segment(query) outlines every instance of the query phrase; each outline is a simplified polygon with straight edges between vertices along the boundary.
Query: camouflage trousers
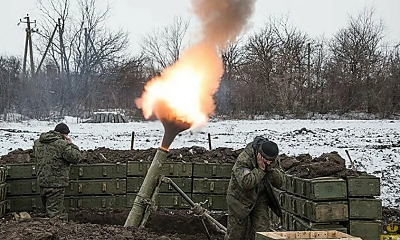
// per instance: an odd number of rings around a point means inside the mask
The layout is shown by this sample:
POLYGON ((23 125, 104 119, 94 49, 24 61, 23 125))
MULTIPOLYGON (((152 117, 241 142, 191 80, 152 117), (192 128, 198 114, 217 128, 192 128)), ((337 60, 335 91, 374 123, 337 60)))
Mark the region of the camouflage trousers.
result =
POLYGON ((266 202, 261 202, 254 207, 250 213, 247 219, 241 221, 234 216, 228 206, 227 232, 223 240, 245 240, 243 239, 249 240, 254 239, 255 232, 266 232, 270 231, 270 222, 268 214, 268 206, 266 202))
POLYGON ((68 215, 64 206, 64 201, 65 189, 64 187, 48 188, 41 187, 40 190, 41 200, 48 216, 48 217, 53 218, 57 218, 63 220, 68 220, 68 215))

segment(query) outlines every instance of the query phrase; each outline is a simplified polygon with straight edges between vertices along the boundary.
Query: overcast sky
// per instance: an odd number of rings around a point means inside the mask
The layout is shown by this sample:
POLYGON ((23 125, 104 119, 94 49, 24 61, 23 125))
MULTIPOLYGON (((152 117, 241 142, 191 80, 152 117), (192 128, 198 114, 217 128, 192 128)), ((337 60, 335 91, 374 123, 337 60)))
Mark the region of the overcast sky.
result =
MULTIPOLYGON (((350 15, 355 17, 365 9, 375 9, 375 20, 382 19, 386 26, 387 36, 385 40, 394 45, 400 42, 400 0, 273 0, 257 0, 255 9, 248 32, 252 32, 262 28, 268 17, 273 16, 279 17, 287 14, 292 25, 314 37, 323 36, 329 38, 340 29, 347 26, 350 15)), ((158 28, 171 24, 175 16, 191 19, 191 26, 189 32, 189 37, 196 33, 196 18, 190 10, 191 0, 98 0, 103 6, 108 3, 111 8, 110 15, 107 24, 109 28, 117 30, 121 28, 129 33, 132 53, 139 53, 139 43, 142 37, 158 28)), ((36 0, 2 0, 0 4, 0 55, 23 55, 25 38, 25 25, 16 26, 20 19, 29 14, 32 20, 39 19, 39 13, 36 7, 36 0)))

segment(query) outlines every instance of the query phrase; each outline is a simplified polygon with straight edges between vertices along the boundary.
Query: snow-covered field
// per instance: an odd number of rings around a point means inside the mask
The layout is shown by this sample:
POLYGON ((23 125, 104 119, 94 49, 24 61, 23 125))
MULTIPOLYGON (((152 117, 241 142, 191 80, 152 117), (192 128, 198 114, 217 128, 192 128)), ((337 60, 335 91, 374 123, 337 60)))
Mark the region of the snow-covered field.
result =
MULTIPOLYGON (((193 130, 188 130, 178 135, 172 144, 171 148, 198 146, 209 147, 208 133, 211 137, 211 144, 213 148, 222 147, 229 147, 235 149, 242 148, 257 135, 263 135, 278 143, 281 153, 288 155, 296 155, 306 153, 316 157, 324 153, 336 151, 346 160, 348 166, 350 162, 347 156, 345 150, 349 151, 350 156, 355 163, 357 170, 364 171, 381 177, 381 196, 384 206, 400 207, 400 120, 230 120, 218 121, 214 120, 201 128, 193 130)), ((67 117, 64 121, 69 125, 71 131, 70 135, 74 142, 83 150, 94 149, 100 147, 123 150, 130 149, 132 135, 134 131, 134 148, 139 149, 155 148, 160 146, 164 131, 161 123, 157 121, 149 121, 125 123, 78 123, 76 118, 67 117)), ((20 122, 0 122, 0 156, 18 148, 27 149, 31 148, 34 140, 38 137, 40 133, 54 129, 56 123, 32 120, 20 122)))

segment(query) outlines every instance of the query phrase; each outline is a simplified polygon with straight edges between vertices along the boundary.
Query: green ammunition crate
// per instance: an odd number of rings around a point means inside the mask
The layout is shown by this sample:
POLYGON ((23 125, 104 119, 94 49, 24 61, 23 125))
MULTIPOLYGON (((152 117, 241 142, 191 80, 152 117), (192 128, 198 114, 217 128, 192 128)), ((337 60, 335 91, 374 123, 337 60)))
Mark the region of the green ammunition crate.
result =
POLYGON ((1 201, 0 202, 0 217, 4 216, 7 211, 7 201, 5 200, 1 201))
POLYGON ((270 220, 275 223, 277 223, 281 225, 282 225, 282 222, 281 218, 280 218, 269 208, 268 207, 268 212, 270 220))
POLYGON ((43 205, 41 201, 40 195, 33 195, 31 196, 19 196, 7 197, 7 211, 10 212, 32 211, 36 209, 43 209, 43 205))
POLYGON ((7 180, 14 179, 28 179, 35 178, 37 177, 37 173, 36 164, 7 164, 6 167, 6 174, 7 180))
POLYGON ((37 181, 37 179, 22 179, 20 180, 8 180, 7 183, 8 184, 7 193, 8 196, 29 195, 35 195, 40 194, 40 190, 39 185, 37 181))
POLYGON ((230 179, 220 179, 200 178, 194 178, 193 181, 193 193, 203 193, 218 194, 222 194, 226 195, 230 179))
POLYGON ((286 194, 285 196, 285 191, 279 189, 274 187, 272 187, 274 194, 278 201, 281 207, 285 206, 286 203, 285 198, 286 194))
POLYGON ((145 161, 128 161, 127 166, 127 176, 145 176, 151 164, 151 162, 145 161))
POLYGON ((316 222, 348 221, 348 203, 345 201, 318 202, 316 202, 305 199, 286 193, 285 200, 286 198, 286 204, 284 208, 288 211, 296 215, 309 220, 316 222))
MULTIPOLYGON (((64 205, 67 209, 70 208, 88 208, 92 209, 113 208, 119 209, 126 206, 126 199, 125 195, 116 195, 114 196, 94 196, 72 197, 66 197, 64 200, 64 205)), ((38 209, 44 209, 39 195, 35 195, 33 196, 16 196, 7 198, 7 208, 8 212, 12 212, 31 211, 38 209)))
POLYGON ((353 177, 347 177, 348 196, 351 197, 365 197, 380 196, 380 179, 381 178, 370 175, 361 175, 363 176, 353 177))
POLYGON ((70 181, 69 186, 67 186, 65 192, 65 196, 93 195, 101 195, 122 194, 126 194, 126 179, 104 179, 100 180, 76 180, 70 181))
POLYGON ((382 222, 378 220, 373 221, 353 220, 349 220, 348 224, 348 228, 349 234, 362 238, 364 240, 375 240, 380 239, 380 235, 382 232, 382 222))
MULTIPOLYGON (((159 193, 157 196, 156 201, 156 205, 160 207, 163 207, 185 209, 190 208, 190 205, 183 199, 181 195, 177 194, 165 193, 159 193)), ((136 194, 128 193, 126 199, 126 203, 128 208, 132 208, 135 198, 136 198, 136 194)))
MULTIPOLYGON (((289 223, 291 220, 291 215, 294 215, 282 209, 282 218, 280 219, 281 225, 284 230, 290 230, 289 227, 289 223)), ((269 208, 270 213, 272 213, 272 210, 269 208)))
MULTIPOLYGON (((191 177, 192 175, 192 163, 176 162, 168 162, 163 164, 161 174, 165 176, 174 177, 191 177)), ((151 162, 141 162, 129 161, 127 167, 127 176, 145 176, 147 172, 151 165, 151 162)))
POLYGON ((295 183, 292 175, 287 174, 283 174, 282 185, 282 189, 280 189, 290 193, 295 193, 295 183))
POLYGON ((308 199, 317 201, 322 200, 341 200, 347 199, 347 190, 346 181, 342 179, 329 177, 325 177, 309 179, 305 179, 296 177, 291 178, 294 182, 294 189, 293 193, 297 195, 308 199))
POLYGON ((0 183, 2 183, 6 181, 6 173, 7 171, 5 166, 0 166, 0 183))
POLYGON ((192 194, 192 200, 196 203, 200 203, 198 204, 204 203, 202 206, 207 209, 212 210, 226 210, 227 208, 226 195, 221 195, 201 194, 192 194))
POLYGON ((69 175, 71 180, 76 179, 90 179, 113 178, 126 178, 126 164, 79 164, 77 165, 72 165, 70 169, 70 175, 69 175))
POLYGON ((193 166, 193 177, 202 178, 230 178, 233 166, 233 164, 225 164, 205 163, 194 163, 193 166))
POLYGON ((334 230, 339 231, 345 233, 347 233, 347 228, 343 225, 337 222, 328 223, 318 223, 314 222, 304 219, 301 218, 285 211, 282 211, 283 215, 282 220, 284 228, 289 231, 302 231, 313 230, 311 231, 334 230))
POLYGON ((6 183, 1 183, 0 186, 0 202, 6 199, 7 191, 8 188, 8 184, 6 183))
MULTIPOLYGON (((128 177, 127 180, 127 192, 130 193, 135 192, 139 192, 141 186, 144 180, 144 177, 128 177)), ((183 191, 186 193, 191 193, 192 189, 192 179, 190 178, 171 178, 171 180, 175 182, 181 189, 183 191)), ((164 193, 176 193, 176 190, 169 184, 162 182, 160 186, 160 188, 159 192, 164 193)))
MULTIPOLYGON (((182 197, 182 196, 177 193, 176 194, 168 193, 159 193, 157 198, 156 201, 157 206, 167 207, 176 208, 190 208, 190 205, 182 197)), ((189 195, 188 195, 189 197, 191 196, 189 195)))
POLYGON ((350 198, 348 199, 349 207, 349 218, 352 219, 365 219, 378 220, 382 219, 382 202, 380 199, 370 198, 350 198))
POLYGON ((116 195, 112 196, 91 196, 73 197, 69 197, 65 199, 66 205, 70 208, 76 208, 97 209, 121 209, 126 207, 126 195, 116 195))

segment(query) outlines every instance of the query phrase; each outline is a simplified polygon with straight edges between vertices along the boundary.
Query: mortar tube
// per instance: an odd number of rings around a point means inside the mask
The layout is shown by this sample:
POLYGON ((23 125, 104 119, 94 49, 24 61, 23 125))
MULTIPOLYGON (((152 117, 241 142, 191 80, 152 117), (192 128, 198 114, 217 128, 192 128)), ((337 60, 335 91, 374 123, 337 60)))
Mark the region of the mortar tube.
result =
POLYGON ((151 198, 160 176, 163 164, 164 163, 168 153, 168 150, 159 147, 155 155, 141 187, 134 201, 133 205, 129 214, 127 218, 124 226, 127 227, 134 226, 132 227, 138 228, 141 223, 147 206, 150 204, 151 198))

